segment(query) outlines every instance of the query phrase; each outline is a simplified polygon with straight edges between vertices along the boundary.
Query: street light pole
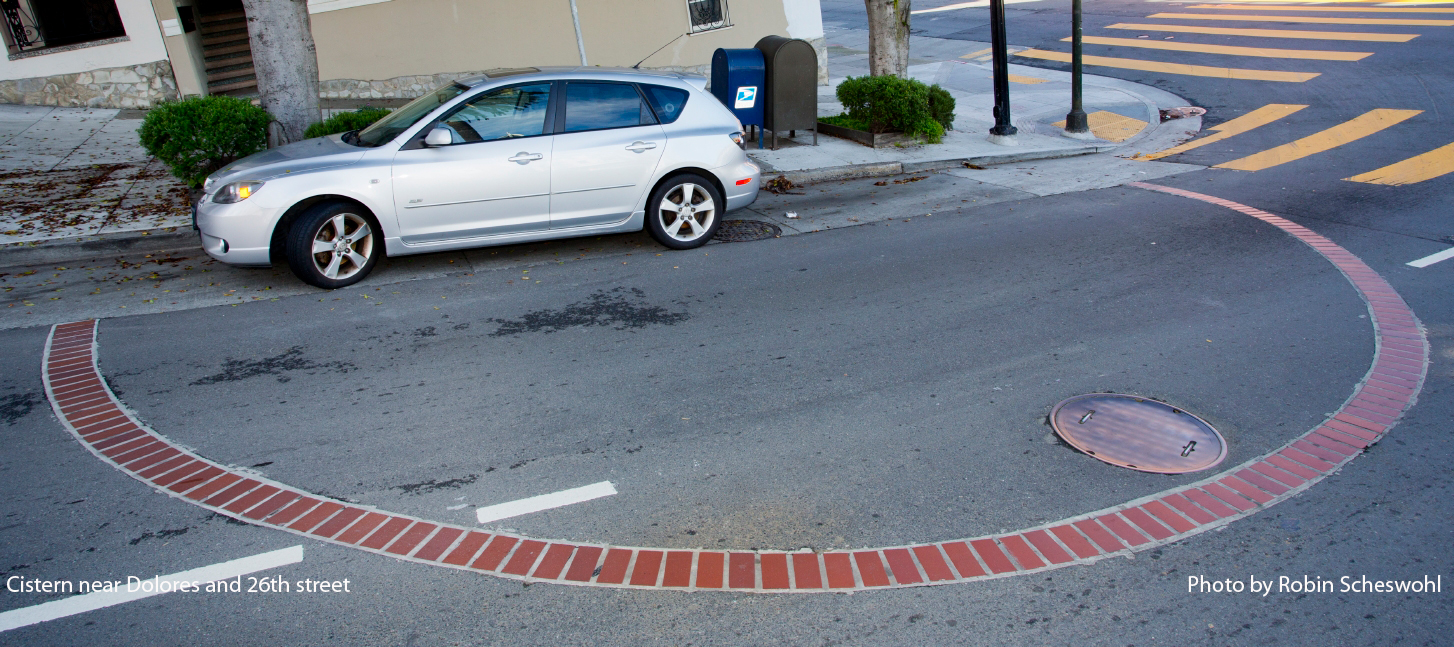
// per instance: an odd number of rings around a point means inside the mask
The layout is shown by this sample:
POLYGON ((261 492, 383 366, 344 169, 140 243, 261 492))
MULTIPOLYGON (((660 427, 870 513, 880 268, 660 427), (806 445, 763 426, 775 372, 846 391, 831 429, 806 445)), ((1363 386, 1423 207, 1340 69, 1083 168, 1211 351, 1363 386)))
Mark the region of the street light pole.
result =
POLYGON ((1072 50, 1071 109, 1067 116, 1065 130, 1072 135, 1084 135, 1089 132, 1087 116, 1082 105, 1082 0, 1072 0, 1072 50))
POLYGON ((1017 130, 1011 123, 1008 78, 1008 57, 1005 26, 1006 20, 1003 0, 991 0, 990 7, 992 26, 991 32, 992 42, 994 109, 995 125, 990 129, 990 142, 1013 145, 1017 130))

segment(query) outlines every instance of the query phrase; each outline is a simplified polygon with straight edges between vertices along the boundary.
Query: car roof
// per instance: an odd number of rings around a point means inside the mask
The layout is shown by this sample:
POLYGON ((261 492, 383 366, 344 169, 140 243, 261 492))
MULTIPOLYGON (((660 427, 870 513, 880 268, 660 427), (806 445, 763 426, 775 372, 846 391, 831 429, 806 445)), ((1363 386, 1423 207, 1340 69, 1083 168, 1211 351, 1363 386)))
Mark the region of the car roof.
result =
POLYGON ((543 80, 565 78, 592 79, 635 82, 666 81, 686 82, 687 75, 677 72, 617 67, 575 66, 543 66, 524 68, 502 68, 487 70, 483 73, 457 79, 459 83, 472 87, 505 80, 512 82, 528 80, 535 78, 543 80))

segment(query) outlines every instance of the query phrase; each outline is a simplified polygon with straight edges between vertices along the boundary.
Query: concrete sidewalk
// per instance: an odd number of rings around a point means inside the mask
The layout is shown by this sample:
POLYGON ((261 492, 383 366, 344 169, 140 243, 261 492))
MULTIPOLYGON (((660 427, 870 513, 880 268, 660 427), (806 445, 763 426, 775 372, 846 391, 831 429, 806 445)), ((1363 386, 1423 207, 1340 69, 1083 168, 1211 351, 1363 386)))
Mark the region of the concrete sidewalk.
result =
MULTIPOLYGON (((129 253, 195 249, 186 187, 143 150, 135 133, 144 114, 139 111, 0 105, 0 267, 63 262, 129 253)), ((1043 69, 1011 65, 1012 116, 1019 131, 1013 147, 992 143, 987 140, 993 96, 986 43, 913 37, 910 76, 945 87, 957 100, 955 125, 940 144, 874 148, 821 134, 813 147, 811 133, 798 132, 796 139, 780 138, 778 150, 758 149, 751 141, 747 152, 763 166, 765 180, 782 176, 796 184, 857 177, 885 176, 939 169, 958 169, 1102 153, 1130 154, 1164 149, 1193 136, 1200 128, 1200 118, 1160 122, 1158 110, 1185 104, 1180 97, 1143 85, 1091 75, 1085 77, 1085 106, 1099 139, 1069 139, 1054 122, 1064 119, 1069 100, 1069 74, 1043 69)), ((867 32, 831 28, 827 34, 832 85, 819 88, 819 115, 841 113, 833 88, 846 77, 867 75, 867 32)), ((1076 165, 1043 166, 1032 184, 1040 185, 1059 168, 1067 180, 1084 174, 1076 165)))

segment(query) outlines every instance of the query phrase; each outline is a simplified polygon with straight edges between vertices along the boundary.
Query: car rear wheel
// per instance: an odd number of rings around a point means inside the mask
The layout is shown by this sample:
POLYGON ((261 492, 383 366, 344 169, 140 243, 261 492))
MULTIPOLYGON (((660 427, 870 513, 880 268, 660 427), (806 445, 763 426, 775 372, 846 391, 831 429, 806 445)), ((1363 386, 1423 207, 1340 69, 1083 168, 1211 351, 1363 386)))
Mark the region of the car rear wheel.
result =
POLYGON ((684 174, 672 178, 655 190, 649 199, 646 217, 648 230, 658 242, 672 249, 689 249, 701 246, 710 240, 720 225, 722 209, 726 205, 720 193, 710 181, 695 174, 684 174))
POLYGON ((311 208, 293 222, 287 238, 286 255, 290 268, 296 276, 307 283, 325 289, 341 288, 358 282, 369 274, 382 254, 382 240, 371 215, 354 205, 342 203, 324 203, 311 208))

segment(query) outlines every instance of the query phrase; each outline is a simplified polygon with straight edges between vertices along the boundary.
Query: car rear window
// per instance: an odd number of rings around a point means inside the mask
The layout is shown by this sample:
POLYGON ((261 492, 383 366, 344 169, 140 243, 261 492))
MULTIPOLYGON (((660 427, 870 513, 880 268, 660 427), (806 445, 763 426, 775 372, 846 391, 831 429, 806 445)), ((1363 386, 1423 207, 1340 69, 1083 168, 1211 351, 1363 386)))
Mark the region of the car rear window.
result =
POLYGON ((682 89, 653 85, 642 85, 644 92, 661 123, 668 124, 673 122, 679 117, 690 94, 682 89))
POLYGON ((622 83, 571 82, 567 84, 565 132, 575 132, 655 124, 656 119, 633 85, 622 83))

